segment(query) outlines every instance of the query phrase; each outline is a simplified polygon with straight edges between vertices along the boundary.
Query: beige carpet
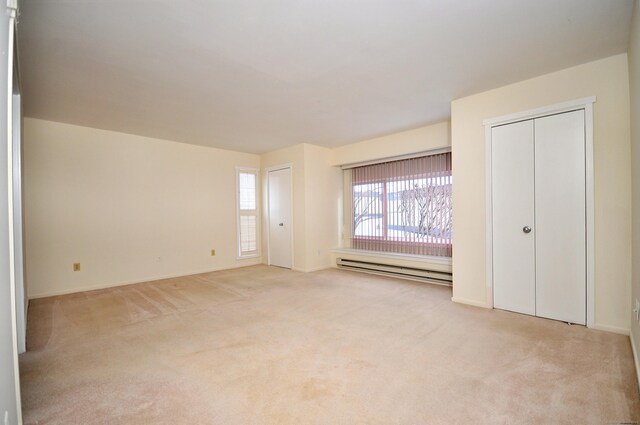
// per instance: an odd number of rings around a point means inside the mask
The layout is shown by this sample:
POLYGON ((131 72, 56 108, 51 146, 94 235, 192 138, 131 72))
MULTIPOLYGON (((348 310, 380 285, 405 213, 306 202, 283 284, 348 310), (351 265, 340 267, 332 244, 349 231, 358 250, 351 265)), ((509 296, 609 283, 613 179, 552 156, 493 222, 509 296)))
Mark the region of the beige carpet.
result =
POLYGON ((639 421, 639 398, 628 337, 502 311, 481 309, 451 303, 449 288, 339 270, 303 274, 264 266, 258 266, 31 301, 29 312, 28 351, 20 359, 25 424, 553 424, 615 424, 639 421))

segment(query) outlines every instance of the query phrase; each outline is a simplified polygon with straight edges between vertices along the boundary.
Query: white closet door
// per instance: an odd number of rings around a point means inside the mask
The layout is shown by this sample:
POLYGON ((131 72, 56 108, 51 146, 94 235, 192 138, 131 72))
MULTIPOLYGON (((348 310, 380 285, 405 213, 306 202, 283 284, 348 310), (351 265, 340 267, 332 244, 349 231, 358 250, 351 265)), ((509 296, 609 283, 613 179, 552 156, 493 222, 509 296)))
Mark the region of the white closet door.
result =
POLYGON ((268 172, 268 193, 269 227, 269 264, 272 265, 292 269, 292 238, 291 197, 291 168, 285 168, 268 172))
POLYGON ((534 235, 534 143, 533 120, 492 128, 492 171, 493 245, 493 273, 494 307, 532 315, 536 314, 535 250, 534 235))
POLYGON ((535 120, 535 223, 534 229, 536 242, 536 315, 578 324, 586 324, 586 239, 585 206, 585 148, 584 111, 580 110, 541 118, 535 120))

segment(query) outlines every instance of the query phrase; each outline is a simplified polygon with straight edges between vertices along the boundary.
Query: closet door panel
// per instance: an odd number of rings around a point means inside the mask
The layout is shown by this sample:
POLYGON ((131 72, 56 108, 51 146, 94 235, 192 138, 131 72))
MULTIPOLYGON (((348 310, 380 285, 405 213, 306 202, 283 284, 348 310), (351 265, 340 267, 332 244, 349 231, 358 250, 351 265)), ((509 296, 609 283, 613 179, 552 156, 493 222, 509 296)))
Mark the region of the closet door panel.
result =
POLYGON ((536 309, 536 315, 543 317, 580 324, 586 324, 586 231, 585 208, 585 146, 584 111, 581 110, 535 119, 535 207, 536 309))
POLYGON ((534 231, 525 234, 523 227, 534 227, 534 163, 533 120, 511 124, 492 128, 492 181, 493 273, 494 307, 531 315, 535 315, 535 258, 534 231))

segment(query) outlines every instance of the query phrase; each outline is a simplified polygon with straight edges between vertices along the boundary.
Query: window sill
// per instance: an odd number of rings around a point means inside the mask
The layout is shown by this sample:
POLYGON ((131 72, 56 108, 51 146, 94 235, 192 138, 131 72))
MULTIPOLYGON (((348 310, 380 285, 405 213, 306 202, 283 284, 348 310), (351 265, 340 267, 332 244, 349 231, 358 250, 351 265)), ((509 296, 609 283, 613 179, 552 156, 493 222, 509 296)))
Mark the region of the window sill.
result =
POLYGON ((331 251, 336 254, 349 254, 370 257, 394 259, 398 259, 418 261, 426 262, 434 264, 446 265, 451 266, 452 264, 452 259, 445 257, 427 256, 382 252, 368 251, 349 248, 335 248, 331 251))
POLYGON ((254 254, 238 256, 235 258, 238 260, 253 259, 261 257, 261 254, 257 253, 258 254, 254 254))

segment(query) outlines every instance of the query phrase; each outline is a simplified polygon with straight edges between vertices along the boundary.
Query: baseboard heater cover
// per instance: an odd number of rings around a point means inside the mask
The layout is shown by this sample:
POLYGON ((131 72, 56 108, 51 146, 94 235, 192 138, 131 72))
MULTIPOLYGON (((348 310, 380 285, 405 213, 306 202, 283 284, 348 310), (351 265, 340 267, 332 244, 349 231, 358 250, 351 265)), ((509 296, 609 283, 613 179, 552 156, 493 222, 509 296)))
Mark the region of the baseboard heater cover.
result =
POLYGON ((448 272, 425 269, 413 267, 400 266, 355 260, 351 260, 338 257, 336 263, 339 268, 372 273, 388 275, 397 277, 408 278, 414 280, 418 280, 450 286, 452 285, 452 273, 448 272))

